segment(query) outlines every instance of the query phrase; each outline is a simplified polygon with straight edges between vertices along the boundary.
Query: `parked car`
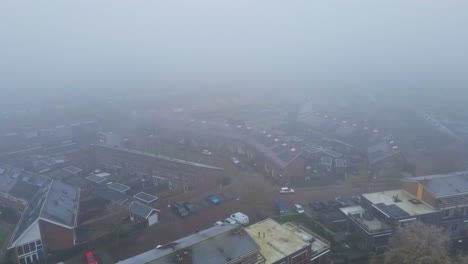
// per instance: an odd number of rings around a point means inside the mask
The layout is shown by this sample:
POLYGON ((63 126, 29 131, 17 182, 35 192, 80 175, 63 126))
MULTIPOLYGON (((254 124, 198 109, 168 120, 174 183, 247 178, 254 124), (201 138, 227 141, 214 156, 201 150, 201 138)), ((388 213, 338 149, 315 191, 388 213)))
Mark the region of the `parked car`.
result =
POLYGON ((278 211, 279 214, 281 215, 285 215, 289 213, 289 212, 288 208, 287 208, 282 200, 278 198, 275 198, 274 201, 275 206, 278 211))
POLYGON ((309 207, 315 210, 316 211, 320 211, 322 209, 322 205, 320 203, 316 202, 310 202, 309 205, 309 207))
POLYGON ((295 204, 294 206, 297 213, 301 214, 305 212, 304 208, 299 204, 295 204))
POLYGON ((189 213, 194 214, 198 211, 197 207, 189 202, 184 202, 183 205, 184 207, 189 213))
POLYGON ((185 217, 189 215, 189 211, 186 210, 181 204, 177 203, 171 206, 174 212, 178 215, 182 217, 185 217))
POLYGON ((334 200, 328 200, 327 202, 329 206, 336 208, 337 208, 341 205, 339 203, 334 200))
POLYGON ((249 217, 246 215, 240 212, 239 212, 232 214, 230 217, 238 223, 244 226, 248 225, 249 223, 249 217))
POLYGON ((84 254, 84 263, 87 264, 98 264, 97 258, 96 257, 92 251, 89 251, 84 254))
POLYGON ((206 199, 212 203, 214 204, 218 204, 220 203, 220 199, 213 194, 210 194, 206 196, 206 199))
POLYGON ((218 221, 214 223, 214 226, 218 225, 222 225, 225 224, 225 223, 221 221, 218 221))
POLYGON ((237 224, 237 223, 234 219, 230 218, 226 218, 224 221, 224 223, 229 224, 237 224))
POLYGON ((280 189, 280 193, 285 194, 289 193, 293 193, 295 192, 294 189, 287 187, 281 187, 280 189))
POLYGON ((326 209, 328 206, 328 204, 326 202, 322 201, 319 202, 319 203, 322 209, 326 209))
POLYGON ((348 206, 348 205, 344 198, 340 197, 336 197, 335 200, 341 207, 344 207, 348 206))
POLYGON ((231 161, 236 165, 237 165, 241 162, 237 159, 239 158, 233 157, 231 157, 231 161))
POLYGON ((361 197, 359 196, 353 196, 352 199, 355 203, 360 204, 361 202, 361 197))
POLYGON ((202 153, 203 154, 208 155, 212 155, 212 152, 211 152, 207 150, 203 150, 202 153))

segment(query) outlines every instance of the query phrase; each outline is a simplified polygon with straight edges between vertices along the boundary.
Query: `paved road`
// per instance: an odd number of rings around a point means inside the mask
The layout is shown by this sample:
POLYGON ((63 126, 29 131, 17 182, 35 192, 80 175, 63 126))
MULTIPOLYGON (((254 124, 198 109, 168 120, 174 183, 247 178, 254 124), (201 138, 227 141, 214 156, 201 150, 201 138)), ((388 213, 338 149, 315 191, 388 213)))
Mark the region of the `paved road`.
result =
MULTIPOLYGON (((262 175, 250 170, 239 170, 229 186, 212 191, 221 198, 221 204, 213 205, 204 199, 205 194, 184 194, 183 198, 175 197, 160 202, 157 206, 161 209, 160 216, 160 222, 155 226, 136 232, 120 241, 120 245, 99 245, 102 247, 96 250, 102 264, 114 263, 120 259, 124 259, 151 249, 158 245, 167 243, 211 226, 217 221, 224 219, 234 212, 240 211, 249 215, 252 223, 264 218, 275 214, 274 207, 272 201, 274 197, 280 196, 278 187, 262 175), (198 213, 184 218, 175 215, 167 205, 180 199, 189 200, 199 208, 198 213)), ((295 194, 281 195, 286 204, 292 208, 294 203, 299 203, 306 207, 308 202, 332 199, 337 196, 349 197, 370 191, 366 188, 354 188, 344 183, 340 183, 330 187, 317 187, 295 188, 295 194)), ((81 256, 65 262, 68 264, 81 263, 81 256)))

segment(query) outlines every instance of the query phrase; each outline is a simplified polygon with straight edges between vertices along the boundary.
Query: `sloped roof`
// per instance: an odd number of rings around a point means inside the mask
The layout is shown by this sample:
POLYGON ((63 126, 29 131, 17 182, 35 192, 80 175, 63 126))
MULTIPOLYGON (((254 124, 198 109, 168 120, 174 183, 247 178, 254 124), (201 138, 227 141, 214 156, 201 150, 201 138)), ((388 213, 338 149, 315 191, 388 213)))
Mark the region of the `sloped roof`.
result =
POLYGON ((455 172, 447 174, 433 175, 414 177, 406 179, 403 179, 403 181, 414 181, 418 182, 423 185, 425 189, 426 189, 432 193, 437 197, 441 197, 455 195, 464 194, 468 193, 468 171, 463 171, 459 172, 455 172))
POLYGON ((134 214, 144 218, 147 219, 150 215, 151 213, 155 211, 157 212, 160 211, 154 208, 137 201, 133 201, 129 206, 129 211, 134 214))
POLYGON ((50 184, 45 185, 36 193, 23 214, 10 240, 9 247, 12 247, 17 239, 35 222, 40 219, 71 229, 76 227, 77 223, 77 217, 79 201, 79 189, 59 181, 51 181, 50 184))
POLYGON ((192 259, 187 263, 198 264, 212 264, 227 263, 238 258, 258 251, 259 247, 247 233, 236 225, 223 224, 225 225, 217 225, 180 239, 158 248, 153 249, 128 259, 118 262, 121 264, 142 264, 146 263, 159 264, 173 264, 180 263, 176 258, 176 254, 186 250, 191 252, 185 256, 192 259))

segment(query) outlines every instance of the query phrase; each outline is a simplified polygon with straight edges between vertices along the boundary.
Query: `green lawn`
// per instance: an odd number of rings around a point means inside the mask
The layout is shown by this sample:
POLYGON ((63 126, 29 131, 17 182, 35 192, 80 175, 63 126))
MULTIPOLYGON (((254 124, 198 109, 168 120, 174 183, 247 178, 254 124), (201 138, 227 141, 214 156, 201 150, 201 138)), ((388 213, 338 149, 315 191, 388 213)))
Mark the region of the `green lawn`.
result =
POLYGON ((7 238, 8 233, 5 229, 1 228, 0 229, 0 246, 3 245, 3 244, 7 238))

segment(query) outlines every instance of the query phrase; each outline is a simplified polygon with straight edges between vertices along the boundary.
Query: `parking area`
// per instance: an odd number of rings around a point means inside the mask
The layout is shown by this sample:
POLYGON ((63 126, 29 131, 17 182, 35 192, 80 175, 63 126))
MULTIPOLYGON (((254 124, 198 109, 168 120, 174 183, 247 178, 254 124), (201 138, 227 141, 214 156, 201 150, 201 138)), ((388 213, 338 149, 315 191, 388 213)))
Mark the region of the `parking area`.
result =
MULTIPOLYGON (((233 167, 231 183, 223 187, 218 187, 208 192, 192 192, 182 193, 174 196, 166 197, 155 202, 154 206, 161 210, 159 222, 155 226, 137 230, 124 237, 118 242, 107 245, 95 245, 90 249, 95 251, 103 264, 116 262, 151 249, 155 247, 175 240, 211 226, 217 221, 222 221, 234 212, 242 212, 249 216, 251 224, 270 216, 279 215, 272 200, 278 197, 282 199, 290 212, 294 212, 294 204, 301 204, 308 214, 317 215, 318 211, 310 208, 308 203, 332 200, 337 196, 348 198, 369 191, 364 187, 354 187, 344 183, 325 187, 315 186, 299 188, 294 188, 295 192, 291 194, 280 194, 280 187, 264 176, 252 170, 233 167), (184 217, 178 216, 170 206, 175 203, 182 203, 187 201, 197 207, 197 212, 184 217), (214 204, 205 198, 209 194, 213 194, 220 200, 219 204, 214 204)), ((69 264, 81 263, 83 257, 78 256, 64 262, 69 264)))

